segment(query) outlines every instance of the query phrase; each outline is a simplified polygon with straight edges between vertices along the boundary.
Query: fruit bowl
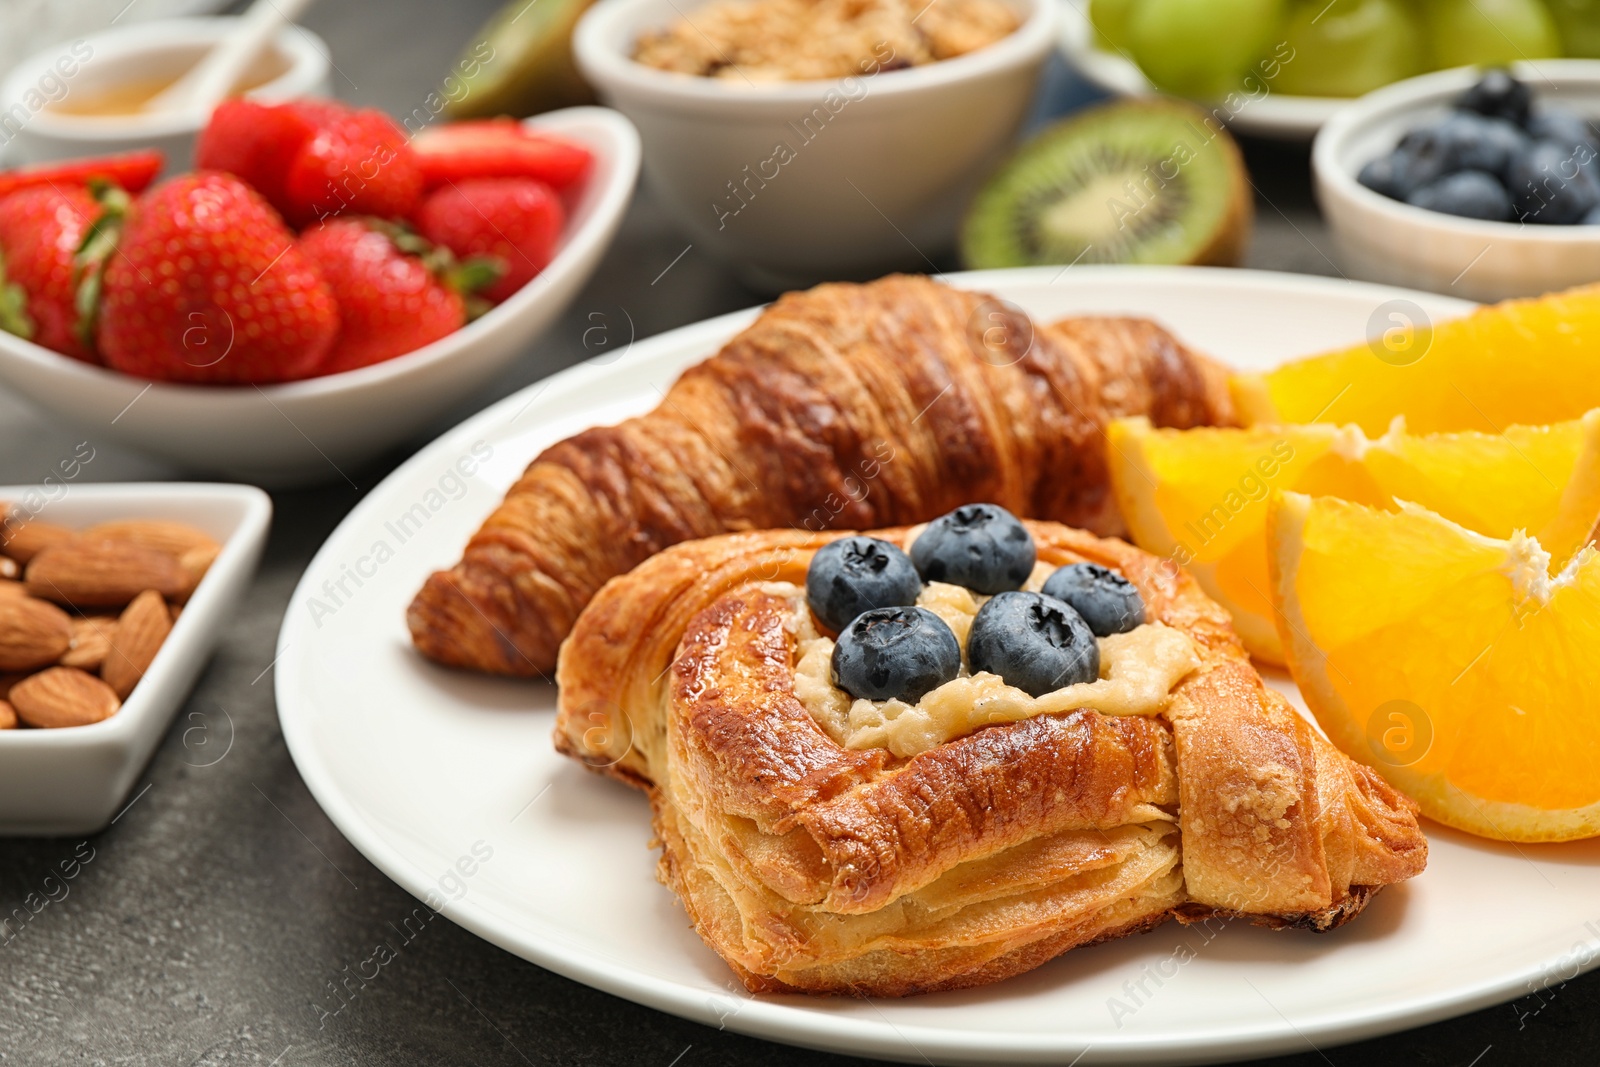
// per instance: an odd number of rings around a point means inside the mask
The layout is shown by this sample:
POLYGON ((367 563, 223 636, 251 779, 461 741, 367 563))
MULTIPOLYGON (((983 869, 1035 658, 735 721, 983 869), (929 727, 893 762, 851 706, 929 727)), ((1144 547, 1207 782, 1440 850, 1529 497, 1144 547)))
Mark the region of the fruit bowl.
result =
MULTIPOLYGON (((1478 72, 1471 68, 1457 68, 1402 81, 1367 95, 1332 117, 1315 140, 1312 162, 1317 198, 1334 236, 1344 267, 1352 277, 1425 289, 1482 301, 1537 295, 1593 281, 1600 276, 1600 227, 1543 225, 1485 221, 1443 214, 1395 200, 1362 186, 1355 177, 1365 164, 1392 149, 1406 132, 1445 113, 1453 99, 1477 82, 1478 72)), ((1513 73, 1534 87, 1537 100, 1564 106, 1592 120, 1600 117, 1600 60, 1544 60, 1514 65, 1513 73)))
MULTIPOLYGON (((1351 101, 1343 98, 1298 96, 1270 92, 1251 99, 1240 93, 1240 107, 1218 105, 1221 116, 1234 132, 1289 141, 1309 141, 1326 121, 1351 101)), ((1061 5, 1060 51, 1079 74, 1093 85, 1109 93, 1127 96, 1145 96, 1159 91, 1130 58, 1097 46, 1087 12, 1087 3, 1065 3, 1061 5)))
POLYGON ((218 473, 270 487, 333 480, 399 442, 473 392, 520 353, 559 316, 590 277, 614 234, 632 194, 640 162, 639 138, 627 118, 605 108, 584 107, 548 113, 529 120, 530 125, 584 144, 594 155, 593 172, 571 210, 557 254, 541 274, 484 316, 438 341, 386 362, 344 373, 279 385, 215 387, 153 383, 80 362, 0 332, 0 382, 46 411, 112 439, 194 470, 218 473))

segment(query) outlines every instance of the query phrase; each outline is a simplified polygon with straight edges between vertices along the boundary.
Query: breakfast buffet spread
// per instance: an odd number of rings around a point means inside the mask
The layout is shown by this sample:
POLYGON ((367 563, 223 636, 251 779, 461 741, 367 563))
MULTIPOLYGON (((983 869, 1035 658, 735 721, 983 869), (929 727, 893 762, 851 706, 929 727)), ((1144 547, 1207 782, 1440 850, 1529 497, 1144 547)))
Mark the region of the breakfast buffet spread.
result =
MULTIPOLYGON (((1375 289, 1368 333, 1242 361, 1246 324, 1228 322, 1202 344, 1116 294, 1065 314, 1033 314, 999 294, 1018 277, 985 268, 1040 267, 1036 281, 1071 290, 1079 264, 1112 265, 1112 291, 1165 286, 1247 257, 1258 196, 1224 102, 1250 79, 1284 95, 1355 96, 1432 68, 1485 64, 1467 91, 1386 118, 1342 165, 1367 204, 1428 227, 1479 226, 1486 248, 1535 228, 1600 253, 1600 111, 1514 59, 1593 55, 1600 31, 1578 3, 1355 0, 1324 20, 1301 1, 1096 0, 1087 8, 1099 49, 1126 55, 1159 87, 1183 96, 1094 103, 926 197, 929 218, 959 202, 932 253, 980 272, 951 279, 879 269, 792 288, 693 355, 637 367, 660 380, 653 408, 603 416, 591 400, 512 461, 479 440, 331 590, 382 584, 410 601, 372 648, 408 629, 417 714, 452 721, 424 692, 470 675, 498 676, 562 757, 646 796, 634 822, 676 911, 749 993, 904 997, 1001 983, 1078 948, 1176 925, 1233 922, 1287 931, 1274 949, 1289 961, 1375 904, 1431 879, 1430 839, 1511 841, 1519 854, 1600 836, 1600 765, 1592 714, 1600 665, 1600 269, 1581 286, 1430 317, 1403 291, 1375 289), (417 587, 382 568, 447 502, 480 523, 417 587), (529 710, 552 682, 554 714, 529 710)), ((267 99, 260 76, 203 109, 187 144, 36 159, 0 172, 0 376, 73 362, 104 383, 170 383, 214 396, 340 379, 407 357, 448 360, 520 310, 517 294, 544 277, 556 317, 617 225, 579 210, 613 160, 591 142, 518 120, 580 91, 584 27, 636 0, 600 0, 492 22, 422 123, 308 94, 267 99)), ((1007 53, 1044 14, 1010 0, 717 0, 640 16, 619 56, 707 109, 693 124, 784 130, 771 169, 732 168, 697 211, 726 225, 788 226, 767 187, 821 180, 788 164, 831 128, 887 120, 861 103, 969 77, 1038 79, 1038 58, 1007 53)), ((112 726, 155 663, 178 653, 179 620, 224 547, 195 525, 138 511, 69 528, 20 488, 0 508, 0 750, 47 730, 68 741, 112 726)), ((688 125, 634 111, 647 175, 667 172, 688 125)), ((180 77, 122 107, 131 117, 185 82, 180 77)), ((50 122, 107 119, 77 99, 50 122)), ((300 694, 296 717, 345 714, 300 694)), ((310 741, 285 729, 309 779, 310 741)))

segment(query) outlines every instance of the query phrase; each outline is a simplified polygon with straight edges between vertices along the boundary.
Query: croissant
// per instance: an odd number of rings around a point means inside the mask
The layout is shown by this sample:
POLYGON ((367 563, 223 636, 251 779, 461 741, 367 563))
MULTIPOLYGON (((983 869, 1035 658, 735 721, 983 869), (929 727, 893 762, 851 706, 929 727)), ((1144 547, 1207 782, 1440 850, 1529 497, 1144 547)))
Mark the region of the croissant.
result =
POLYGON ((410 606, 407 619, 417 649, 447 665, 518 675, 549 674, 559 646, 585 604, 606 581, 672 544, 725 532, 771 528, 866 528, 927 520, 971 499, 994 502, 1019 514, 1057 520, 1103 533, 1122 532, 1103 455, 1104 427, 1117 416, 1144 415, 1163 427, 1227 424, 1234 419, 1223 370, 1145 319, 1077 318, 1037 328, 1008 304, 919 277, 893 276, 868 284, 830 284, 784 296, 718 354, 685 372, 651 414, 565 439, 539 455, 470 542, 456 567, 432 575, 410 606))
MULTIPOLYGON (((1111 715, 1078 706, 1008 721, 987 715, 970 730, 908 756, 837 738, 805 690, 814 624, 801 587, 813 552, 842 533, 775 531, 725 535, 671 547, 603 588, 582 613, 561 655, 555 744, 561 751, 647 792, 662 853, 657 876, 679 896, 696 930, 751 990, 898 996, 984 984, 1026 971, 1074 947, 1147 929, 1164 921, 1240 917, 1264 925, 1331 929, 1358 914, 1379 888, 1420 873, 1428 855, 1414 803, 1332 747, 1257 676, 1223 610, 1170 561, 1054 523, 1029 522, 1040 560, 1034 580, 1059 565, 1088 561, 1117 569, 1138 587, 1151 628, 1190 642, 1194 656, 1157 713, 1111 715)), ((914 528, 872 534, 905 547, 914 528)))

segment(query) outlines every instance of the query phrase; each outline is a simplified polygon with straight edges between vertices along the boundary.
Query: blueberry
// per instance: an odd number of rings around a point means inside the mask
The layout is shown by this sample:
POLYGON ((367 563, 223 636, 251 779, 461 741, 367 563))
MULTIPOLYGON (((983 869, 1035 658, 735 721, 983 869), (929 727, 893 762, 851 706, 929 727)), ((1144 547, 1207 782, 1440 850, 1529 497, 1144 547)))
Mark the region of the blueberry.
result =
POLYGON ((1453 163, 1456 168, 1481 170, 1499 177, 1505 174, 1513 158, 1527 149, 1531 140, 1520 128, 1507 120, 1462 113, 1457 117, 1453 127, 1455 134, 1453 163))
POLYGON ((1020 588, 1030 575, 1036 558, 1035 546, 1031 536, 1019 520, 1006 509, 991 504, 974 504, 961 507, 931 522, 911 547, 911 558, 924 580, 960 585, 982 594, 993 594, 1020 588))
POLYGON ((915 604, 923 584, 910 558, 897 545, 864 536, 851 536, 832 542, 816 552, 808 569, 806 587, 808 604, 817 617, 831 630, 840 631, 863 612, 877 608, 915 604))
POLYGON ((1528 147, 1530 139, 1515 125, 1502 119, 1488 117, 1465 111, 1453 111, 1408 133, 1397 150, 1411 186, 1400 195, 1402 199, 1411 192, 1448 174, 1465 169, 1483 170, 1498 176, 1504 175, 1512 159, 1528 147))
POLYGON ((884 607, 860 614, 841 633, 831 659, 832 682, 855 697, 876 700, 899 699, 912 704, 930 691, 957 677, 961 666, 961 649, 950 627, 932 612, 920 607, 884 607))
POLYGON ((1514 217, 1530 223, 1561 225, 1578 223, 1600 204, 1600 183, 1592 169, 1583 166, 1579 158, 1569 150, 1554 142, 1540 141, 1515 159, 1508 172, 1507 185, 1513 199, 1514 217))
POLYGON ((1145 622, 1144 603, 1136 587, 1118 572, 1089 562, 1065 566, 1055 572, 1043 586, 1044 595, 1066 602, 1082 617, 1097 638, 1130 631, 1145 622))
POLYGON ((1534 139, 1554 142, 1574 152, 1584 149, 1583 155, 1591 157, 1600 151, 1600 143, 1593 128, 1587 120, 1572 111, 1557 107, 1545 107, 1532 116, 1527 123, 1528 134, 1534 139))
POLYGON ((1497 221, 1511 221, 1513 217, 1512 198, 1500 181, 1491 174, 1478 170, 1463 170, 1439 179, 1415 191, 1406 201, 1412 205, 1436 212, 1469 218, 1497 221))
POLYGON ((1037 697, 1072 684, 1097 680, 1099 673, 1099 649, 1089 625, 1071 606, 1050 596, 1029 592, 1004 592, 987 601, 975 616, 969 633, 968 658, 972 673, 988 672, 999 676, 1005 683, 1037 697))
POLYGON ((1362 167, 1357 176, 1359 183, 1387 197, 1400 200, 1405 199, 1415 187, 1411 178, 1409 157, 1397 150, 1372 160, 1362 167))
POLYGON ((1532 104, 1532 93, 1528 86, 1503 69, 1493 69, 1486 72, 1475 85, 1460 96, 1455 103, 1458 107, 1485 115, 1505 119, 1520 125, 1527 122, 1532 104))

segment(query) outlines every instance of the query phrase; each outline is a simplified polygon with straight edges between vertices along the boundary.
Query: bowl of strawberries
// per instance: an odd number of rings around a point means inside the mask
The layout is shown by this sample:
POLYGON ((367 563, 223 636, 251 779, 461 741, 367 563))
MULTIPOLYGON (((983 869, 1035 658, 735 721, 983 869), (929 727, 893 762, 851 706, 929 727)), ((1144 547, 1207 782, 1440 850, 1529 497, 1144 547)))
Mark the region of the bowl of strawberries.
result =
POLYGON ((630 200, 639 167, 639 138, 627 119, 605 108, 575 107, 520 122, 508 119, 442 124, 411 134, 382 113, 311 98, 272 106, 239 98, 219 106, 196 144, 196 170, 155 182, 164 161, 149 151, 0 173, 0 381, 33 404, 96 433, 184 466, 275 486, 334 479, 413 434, 471 393, 527 347, 571 302, 599 262, 630 200))

